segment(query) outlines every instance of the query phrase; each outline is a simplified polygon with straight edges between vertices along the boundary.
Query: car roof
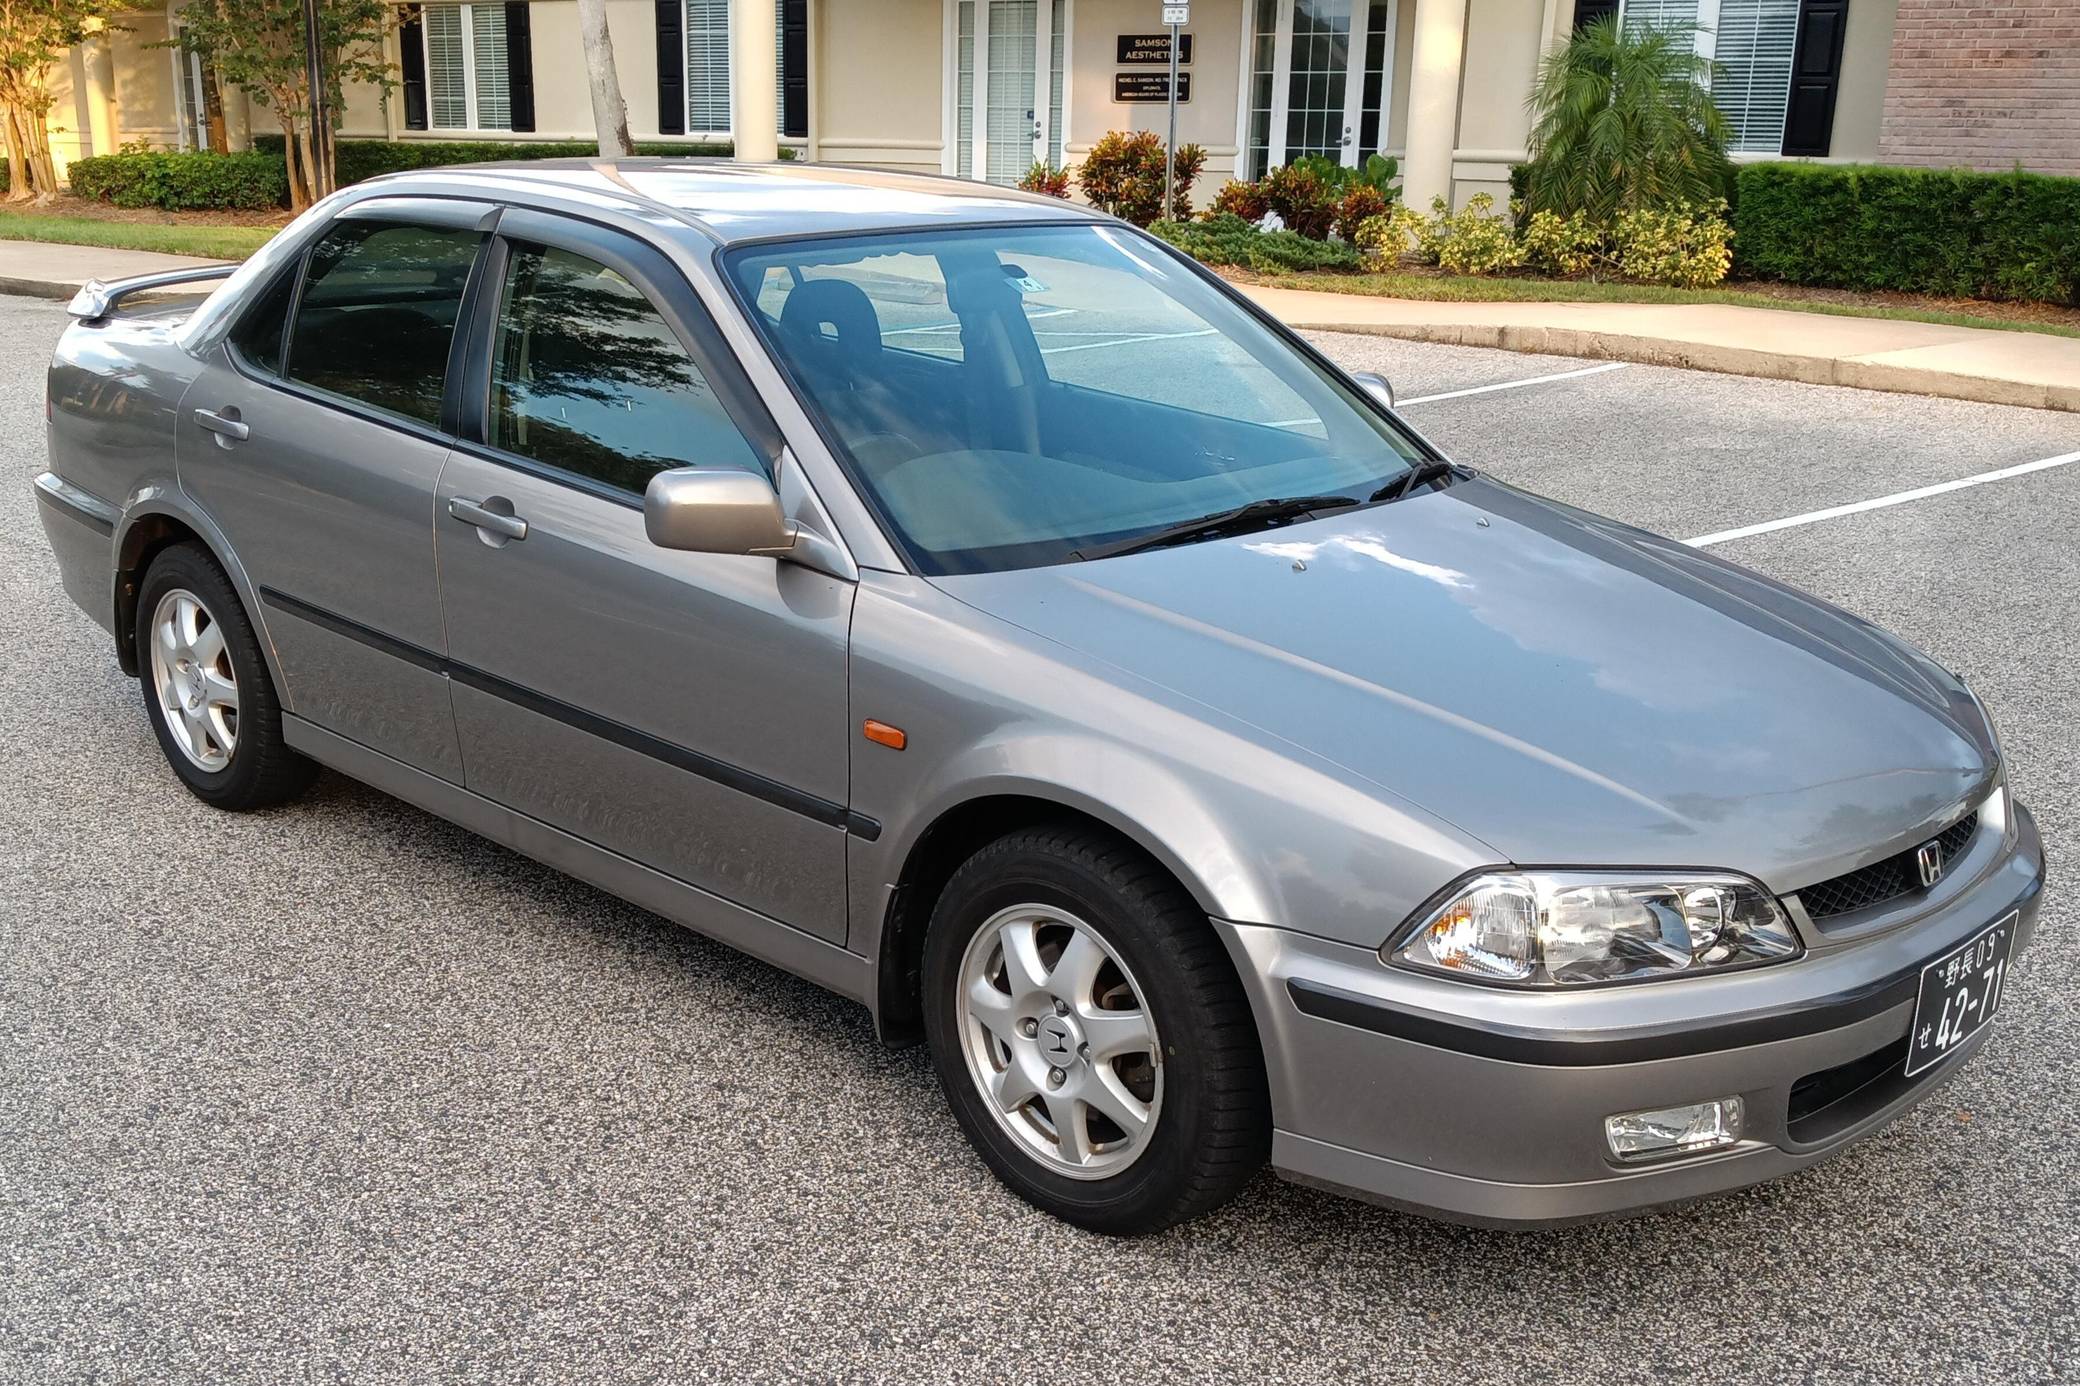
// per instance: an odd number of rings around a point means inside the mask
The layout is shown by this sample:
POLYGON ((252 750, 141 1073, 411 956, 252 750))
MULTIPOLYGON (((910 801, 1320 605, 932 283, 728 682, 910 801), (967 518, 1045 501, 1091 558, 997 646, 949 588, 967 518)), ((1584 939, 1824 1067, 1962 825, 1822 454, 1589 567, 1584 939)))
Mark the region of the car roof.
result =
POLYGON ((370 180, 392 193, 409 192, 413 183, 464 176, 472 183, 488 177, 517 193, 566 191, 638 199, 702 230, 719 243, 913 227, 1016 222, 1087 222, 1101 217, 1093 209, 1058 199, 963 179, 800 162, 742 163, 726 159, 631 158, 611 161, 583 158, 531 160, 440 167, 370 180))

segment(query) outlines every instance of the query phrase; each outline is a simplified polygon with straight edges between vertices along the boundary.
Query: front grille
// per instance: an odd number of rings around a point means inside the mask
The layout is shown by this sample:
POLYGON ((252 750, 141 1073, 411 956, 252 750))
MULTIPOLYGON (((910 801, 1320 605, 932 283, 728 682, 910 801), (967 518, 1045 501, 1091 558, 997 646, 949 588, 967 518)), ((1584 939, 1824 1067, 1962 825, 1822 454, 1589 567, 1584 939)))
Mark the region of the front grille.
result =
MULTIPOLYGON (((1816 921, 1875 906, 1920 889, 1916 847, 1879 862, 1804 888, 1797 893, 1810 918, 1816 921)), ((1946 869, 1966 849, 1978 825, 1978 812, 1973 810, 1936 837, 1942 866, 1946 869)))

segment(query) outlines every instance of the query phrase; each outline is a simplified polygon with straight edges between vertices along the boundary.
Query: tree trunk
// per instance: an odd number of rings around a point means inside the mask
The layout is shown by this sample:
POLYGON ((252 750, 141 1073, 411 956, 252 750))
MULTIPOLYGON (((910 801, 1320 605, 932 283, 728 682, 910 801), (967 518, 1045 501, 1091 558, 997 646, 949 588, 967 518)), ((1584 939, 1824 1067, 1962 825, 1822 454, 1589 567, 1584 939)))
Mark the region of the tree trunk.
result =
POLYGON ((307 203, 324 195, 324 185, 319 176, 314 151, 314 144, 308 119, 298 123, 297 139, 307 203))
POLYGON ((16 202, 28 201, 34 194, 27 171, 28 158, 19 127, 18 108, 10 102, 0 112, 0 125, 4 125, 5 144, 8 163, 9 183, 5 196, 5 201, 16 202))
POLYGON ((307 184, 303 175, 296 122, 291 116, 281 114, 278 118, 284 132, 284 156, 292 211, 302 211, 312 203, 307 184))
POLYGON ((50 148, 46 115, 50 104, 47 95, 32 88, 28 100, 17 99, 10 111, 11 145, 20 145, 19 163, 10 155, 10 200, 30 199, 39 204, 49 203, 59 195, 60 186, 50 148))
POLYGON ((592 108, 601 158, 631 157, 635 153, 628 129, 626 106, 619 86, 604 0, 577 0, 584 56, 588 75, 592 108))
POLYGON ((229 153, 228 136, 223 105, 221 84, 213 64, 205 63, 202 69, 203 103, 209 150, 215 154, 229 153))

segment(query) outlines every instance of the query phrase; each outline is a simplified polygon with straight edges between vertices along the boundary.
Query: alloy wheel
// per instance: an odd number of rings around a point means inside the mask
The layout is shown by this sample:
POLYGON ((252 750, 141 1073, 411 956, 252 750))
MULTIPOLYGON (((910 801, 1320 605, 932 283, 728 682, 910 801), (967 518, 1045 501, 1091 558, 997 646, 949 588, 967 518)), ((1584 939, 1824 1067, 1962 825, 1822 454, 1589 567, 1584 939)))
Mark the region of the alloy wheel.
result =
POLYGON ((239 693, 224 631, 200 599, 186 588, 168 590, 156 606, 151 625, 151 672, 157 698, 173 740, 190 762, 207 773, 227 769, 236 747, 239 712, 239 693))
POLYGON ((956 1018, 969 1074, 997 1123, 1046 1169, 1074 1178, 1097 1179, 1115 1175, 1146 1151, 1160 1115, 1163 1091, 1162 1050, 1142 989, 1113 946, 1089 923, 1053 906, 1022 903, 991 915, 970 941, 959 968, 956 1018))

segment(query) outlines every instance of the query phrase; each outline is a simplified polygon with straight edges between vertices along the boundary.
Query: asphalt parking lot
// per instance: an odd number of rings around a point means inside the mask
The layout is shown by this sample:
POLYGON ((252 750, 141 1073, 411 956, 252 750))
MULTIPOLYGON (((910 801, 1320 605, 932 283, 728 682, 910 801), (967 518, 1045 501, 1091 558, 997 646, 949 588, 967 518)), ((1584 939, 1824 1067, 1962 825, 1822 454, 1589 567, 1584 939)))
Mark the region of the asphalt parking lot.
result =
MULTIPOLYGON (((2080 1378, 2080 946, 2067 866, 2080 817, 2080 463, 1719 543, 1717 550, 1898 630, 1971 679, 2000 724, 2018 796, 2035 808, 2053 855, 2054 884, 1986 1053, 1914 1114, 1838 1159, 1774 1186, 1630 1221, 1528 1235, 1450 1228, 1262 1178, 1222 1213, 1146 1241, 1108 1242, 1045 1219, 998 1186, 955 1131, 922 1052, 881 1049, 862 1010, 336 776, 294 808, 241 818, 211 814, 178 787, 103 634, 61 594, 27 484, 43 464, 42 377, 59 305, 0 298, 0 641, 0 1120, 0 1378, 9 1381, 538 1381, 895 1378, 907 1380, 2045 1382, 2080 1378)), ((1687 539, 1889 495, 2080 450, 2076 416, 1631 366, 1515 385, 1595 363, 1324 335, 1332 356, 1392 376, 1415 424, 1460 459, 1565 500, 1687 539)))

